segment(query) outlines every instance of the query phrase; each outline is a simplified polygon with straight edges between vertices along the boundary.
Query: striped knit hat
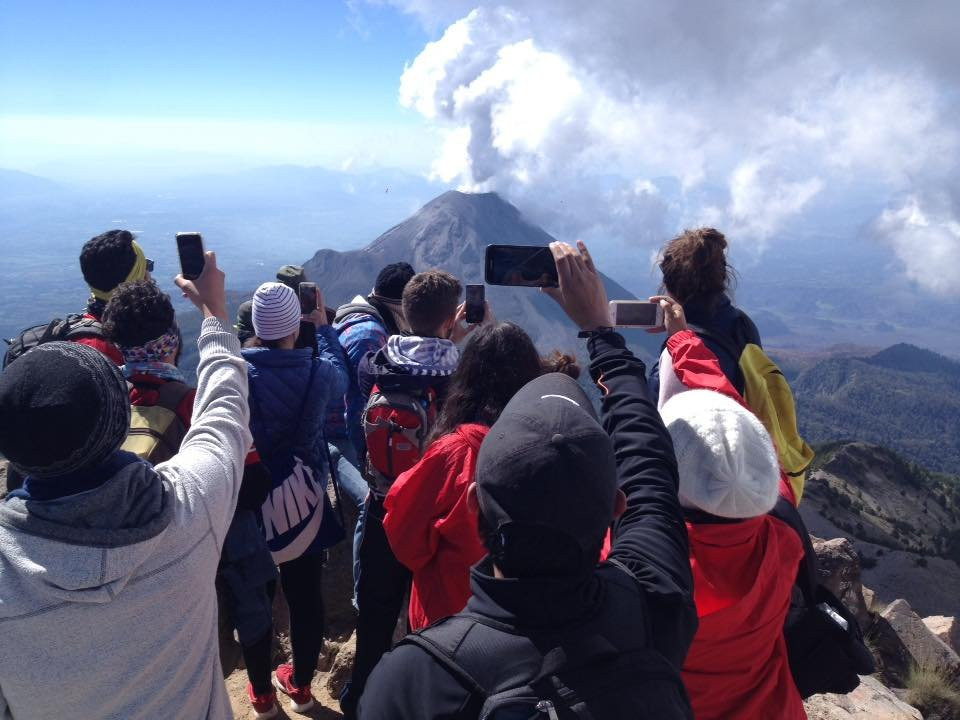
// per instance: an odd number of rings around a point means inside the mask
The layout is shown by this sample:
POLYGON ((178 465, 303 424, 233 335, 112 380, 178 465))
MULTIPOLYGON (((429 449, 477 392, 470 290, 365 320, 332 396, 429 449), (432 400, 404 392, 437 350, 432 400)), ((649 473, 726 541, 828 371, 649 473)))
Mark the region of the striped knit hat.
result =
POLYGON ((289 286, 276 282, 268 282, 260 286, 253 297, 252 320, 256 336, 263 340, 271 341, 288 337, 299 330, 301 318, 301 310, 297 295, 289 286))

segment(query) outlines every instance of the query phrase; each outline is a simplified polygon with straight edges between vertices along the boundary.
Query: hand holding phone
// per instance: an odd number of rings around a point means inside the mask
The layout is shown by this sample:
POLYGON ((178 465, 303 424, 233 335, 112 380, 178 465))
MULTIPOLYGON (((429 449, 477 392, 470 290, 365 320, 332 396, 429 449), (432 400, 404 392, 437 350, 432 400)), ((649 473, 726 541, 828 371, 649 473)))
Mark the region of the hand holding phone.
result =
POLYGON ((688 329, 684 311, 682 305, 671 297, 663 295, 658 295, 650 297, 650 303, 657 302, 661 310, 661 323, 656 327, 650 329, 646 332, 661 332, 665 330, 670 337, 678 332, 688 329))
POLYGON ((323 305, 322 298, 322 293, 315 283, 309 282, 299 283, 298 292, 302 315, 317 327, 321 327, 329 324, 327 312, 323 305))
POLYGON ((318 290, 316 284, 312 282, 301 282, 298 286, 298 292, 301 309, 302 314, 306 315, 310 314, 319 307, 318 302, 318 290))
POLYGON ((202 237, 199 232, 178 232, 176 238, 182 276, 188 280, 194 280, 202 274, 205 262, 204 257, 204 247, 202 237))
POLYGON ((663 324, 663 310, 658 301, 635 300, 623 301, 616 300, 609 303, 611 319, 611 324, 615 327, 642 328, 657 328, 663 324))
POLYGON ((200 309, 205 317, 217 317, 227 326, 229 325, 225 287, 225 274, 218 268, 215 252, 205 252, 203 270, 197 278, 189 279, 182 274, 174 279, 175 284, 180 288, 184 296, 200 309))
POLYGON ((485 298, 485 286, 481 284, 470 284, 466 286, 465 299, 465 322, 468 324, 478 324, 482 322, 486 313, 485 298))
POLYGON ((540 290, 555 300, 567 315, 581 330, 589 331, 604 327, 609 327, 610 320, 606 289, 586 246, 582 241, 578 241, 576 249, 566 243, 560 242, 551 243, 550 247, 558 272, 559 288, 543 288, 540 290))
POLYGON ((556 264, 550 247, 537 246, 487 245, 485 252, 485 280, 487 284, 494 285, 536 287, 558 287, 558 276, 556 264))

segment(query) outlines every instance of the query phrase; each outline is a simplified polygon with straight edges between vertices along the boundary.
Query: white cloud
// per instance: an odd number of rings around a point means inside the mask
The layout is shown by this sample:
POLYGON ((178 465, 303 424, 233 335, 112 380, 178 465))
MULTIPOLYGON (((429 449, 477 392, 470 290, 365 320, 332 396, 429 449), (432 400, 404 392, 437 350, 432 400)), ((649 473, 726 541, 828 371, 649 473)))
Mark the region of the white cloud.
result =
POLYGON ((944 295, 954 294, 960 286, 960 223, 946 199, 941 197, 927 203, 915 196, 909 196, 898 208, 885 210, 875 224, 875 229, 883 239, 890 243, 903 263, 908 277, 934 292, 944 295))
POLYGON ((925 196, 958 174, 959 129, 954 119, 960 107, 960 14, 950 2, 849 4, 812 0, 677 3, 561 0, 478 3, 455 0, 393 0, 396 5, 422 18, 426 27, 450 26, 405 69, 399 99, 447 131, 447 142, 432 166, 436 175, 467 189, 501 191, 552 230, 572 236, 598 234, 656 245, 671 231, 706 219, 727 230, 735 242, 762 247, 811 210, 815 199, 861 183, 882 193, 877 204, 912 193, 925 196), (673 191, 666 191, 658 178, 674 178, 673 191))

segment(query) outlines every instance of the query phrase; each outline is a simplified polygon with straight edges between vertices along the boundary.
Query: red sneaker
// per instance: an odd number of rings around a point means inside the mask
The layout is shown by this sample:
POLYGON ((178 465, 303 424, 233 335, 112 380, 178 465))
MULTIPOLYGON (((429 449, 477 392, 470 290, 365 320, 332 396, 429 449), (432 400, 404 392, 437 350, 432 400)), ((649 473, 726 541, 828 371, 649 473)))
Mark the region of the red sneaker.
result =
POLYGON ((276 693, 272 690, 266 693, 260 695, 256 694, 251 683, 248 682, 247 689, 248 696, 255 711, 257 720, 267 720, 276 716, 278 712, 278 708, 276 700, 276 693))
POLYGON ((274 675, 274 686, 281 692, 287 695, 290 699, 290 706, 293 711, 303 713, 313 708, 315 702, 309 686, 298 687, 294 684, 292 663, 286 663, 279 666, 274 675))

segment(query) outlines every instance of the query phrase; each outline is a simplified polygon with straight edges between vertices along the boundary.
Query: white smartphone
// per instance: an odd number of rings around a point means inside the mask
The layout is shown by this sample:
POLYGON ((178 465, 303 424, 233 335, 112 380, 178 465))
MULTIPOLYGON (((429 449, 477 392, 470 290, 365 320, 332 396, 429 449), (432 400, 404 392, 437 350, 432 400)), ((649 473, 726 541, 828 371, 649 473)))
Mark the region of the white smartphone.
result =
POLYGON ((663 310, 657 302, 635 300, 623 301, 617 300, 609 303, 611 323, 614 327, 652 328, 663 324, 663 310))

